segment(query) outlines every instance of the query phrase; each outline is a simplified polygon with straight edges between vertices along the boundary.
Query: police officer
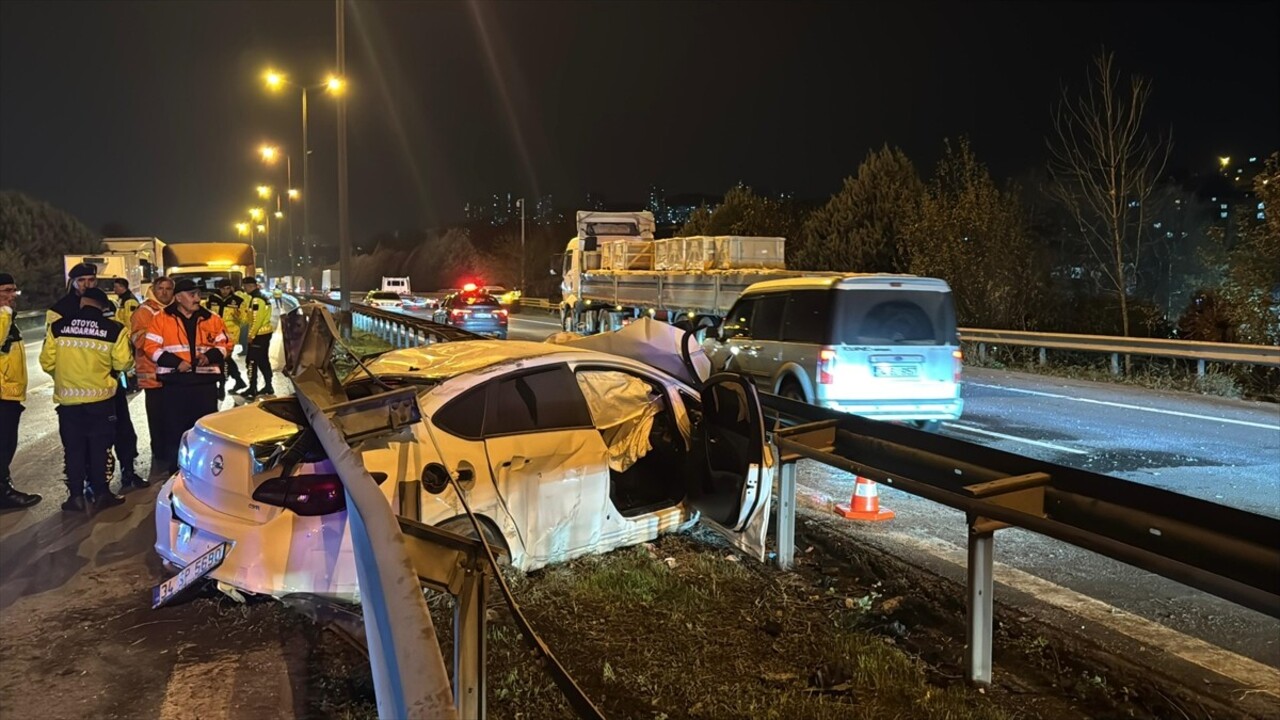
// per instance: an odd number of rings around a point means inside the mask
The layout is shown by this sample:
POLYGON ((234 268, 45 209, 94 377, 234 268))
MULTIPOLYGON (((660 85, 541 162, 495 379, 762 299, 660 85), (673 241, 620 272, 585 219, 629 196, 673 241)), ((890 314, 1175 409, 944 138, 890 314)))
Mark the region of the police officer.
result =
POLYGON ((272 384, 272 370, 269 358, 269 348, 273 330, 271 302, 261 291, 255 278, 246 278, 244 282, 245 291, 249 298, 249 306, 245 308, 243 316, 248 327, 246 354, 248 381, 248 390, 240 394, 249 399, 259 395, 274 395, 272 384), (264 380, 262 391, 258 391, 257 378, 260 372, 264 380))
POLYGON ((175 284, 172 278, 160 276, 153 280, 149 296, 132 316, 130 320, 131 342, 135 350, 136 377, 144 394, 151 453, 151 465, 150 476, 152 480, 159 480, 172 464, 173 458, 164 458, 164 420, 162 394, 162 387, 156 372, 156 365, 144 351, 143 344, 146 335, 155 317, 173 302, 175 284))
POLYGON ((24 493, 13 488, 11 481, 10 466, 15 455, 18 442, 18 428, 27 389, 27 373, 25 352, 20 331, 16 328, 14 305, 17 289, 13 276, 7 273, 0 273, 0 511, 24 508, 36 504, 42 499, 40 495, 24 493))
POLYGON ((94 265, 87 263, 79 263, 71 268, 68 274, 68 292, 53 305, 46 313, 46 329, 54 322, 63 317, 69 317, 76 314, 80 311, 80 299, 86 289, 96 287, 97 279, 97 270, 94 265))
MULTIPOLYGON (((114 473, 114 464, 119 463, 121 487, 122 492, 130 487, 144 488, 149 486, 149 482, 137 474, 134 464, 138 454, 136 433, 131 417, 129 402, 128 377, 130 373, 126 371, 119 374, 116 394, 114 399, 117 419, 116 430, 112 445, 115 453, 115 462, 108 456, 108 483, 114 473)), ((128 290, 127 282, 117 278, 113 283, 116 290, 115 300, 116 304, 109 304, 103 313, 105 317, 121 324, 126 335, 130 335, 129 324, 121 320, 121 314, 129 318, 139 306, 136 299, 128 290)))
POLYGON ((118 388, 118 374, 132 365, 132 354, 128 335, 123 326, 103 315, 110 303, 105 293, 95 286, 82 291, 80 299, 81 307, 74 313, 63 315, 49 325, 40 357, 41 367, 54 378, 54 396, 59 419, 59 432, 63 443, 69 498, 62 506, 63 511, 85 512, 84 483, 87 477, 93 492, 93 506, 99 510, 124 503, 124 499, 111 492, 107 484, 107 454, 115 434, 116 416, 115 394, 118 388))
POLYGON ((128 280, 123 278, 113 278, 114 301, 115 305, 114 318, 126 327, 130 327, 132 314, 139 308, 140 304, 137 298, 130 290, 128 280))
MULTIPOLYGON (((211 295, 204 303, 209 310, 223 319, 229 338, 233 345, 239 339, 244 306, 248 305, 240 294, 233 292, 233 283, 228 279, 223 279, 218 284, 218 292, 211 295)), ((225 367, 224 375, 219 384, 220 396, 224 391, 227 378, 234 379, 235 385, 230 392, 238 393, 246 387, 232 353, 228 353, 224 359, 225 367)))
POLYGON ((169 472, 178 472, 177 453, 183 433, 192 428, 201 417, 216 412, 218 400, 218 382, 222 375, 222 363, 232 346, 222 319, 201 306, 198 286, 192 280, 183 278, 175 284, 175 302, 156 315, 144 337, 143 346, 145 352, 156 364, 157 377, 161 382, 165 433, 164 454, 170 461, 169 472))

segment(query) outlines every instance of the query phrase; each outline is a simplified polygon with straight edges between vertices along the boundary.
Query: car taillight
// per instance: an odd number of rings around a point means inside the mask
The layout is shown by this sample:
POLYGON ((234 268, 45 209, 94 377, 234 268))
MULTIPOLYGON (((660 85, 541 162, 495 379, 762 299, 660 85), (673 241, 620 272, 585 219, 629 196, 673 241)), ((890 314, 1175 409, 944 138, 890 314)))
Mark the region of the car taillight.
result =
POLYGON ((456 318, 465 316, 469 314, 471 310, 465 309, 451 309, 451 315, 456 318))
POLYGON ((509 311, 505 309, 499 309, 496 314, 499 319, 500 324, 507 324, 508 320, 509 311))
POLYGON ((288 509, 301 516, 319 516, 338 512, 346 509, 345 494, 340 478, 333 474, 316 474, 271 478, 260 485, 253 493, 253 499, 271 505, 288 509))
POLYGON ((817 369, 818 380, 819 384, 829 385, 834 383, 834 371, 836 363, 836 351, 831 348, 824 348, 820 351, 817 369))
POLYGON ((956 350, 952 353, 954 361, 954 383, 960 383, 961 379, 963 364, 963 352, 960 350, 956 350))

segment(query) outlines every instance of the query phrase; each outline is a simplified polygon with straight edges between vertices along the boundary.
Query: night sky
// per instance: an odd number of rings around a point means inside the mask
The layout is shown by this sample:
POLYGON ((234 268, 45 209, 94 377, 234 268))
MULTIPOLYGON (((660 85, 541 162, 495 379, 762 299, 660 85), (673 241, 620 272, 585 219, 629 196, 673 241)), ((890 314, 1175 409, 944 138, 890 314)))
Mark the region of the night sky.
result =
MULTIPOLYGON (((1043 163, 1050 108, 1063 82, 1080 87, 1092 56, 1103 44, 1115 51, 1121 68, 1153 79, 1152 129, 1174 129, 1176 167, 1211 170, 1217 155, 1265 155, 1280 146, 1280 12, 1276 3, 1125 4, 965 3, 533 2, 354 2, 347 7, 351 236, 358 241, 384 229, 434 226, 462 219, 463 203, 496 193, 553 194, 557 205, 573 210, 590 190, 614 202, 643 202, 652 183, 672 193, 720 193, 736 182, 816 200, 829 196, 874 146, 897 144, 928 174, 945 138, 968 133, 980 158, 1000 177, 1016 175, 1043 163)), ((283 183, 255 155, 263 140, 283 144, 293 156, 295 179, 301 175, 299 98, 266 92, 260 74, 270 64, 300 82, 320 82, 335 65, 333 2, 4 2, 0 4, 0 189, 23 191, 73 212, 95 230, 110 220, 167 240, 230 239, 259 182, 283 183)), ((322 93, 312 93, 312 231, 333 239, 336 219, 335 121, 332 102, 322 93)))

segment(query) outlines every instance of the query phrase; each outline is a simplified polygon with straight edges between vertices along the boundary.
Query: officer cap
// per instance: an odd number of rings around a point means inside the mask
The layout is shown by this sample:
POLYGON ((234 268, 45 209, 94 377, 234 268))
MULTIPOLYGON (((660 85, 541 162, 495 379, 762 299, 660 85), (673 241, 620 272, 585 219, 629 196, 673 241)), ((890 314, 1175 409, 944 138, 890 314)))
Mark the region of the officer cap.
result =
POLYGON ((181 278, 175 284, 175 293, 179 293, 198 290, 198 287, 194 280, 187 278, 181 278))
POLYGON ((79 263, 71 268, 68 278, 73 280, 80 277, 91 276, 97 276, 97 270, 94 265, 87 263, 79 263))

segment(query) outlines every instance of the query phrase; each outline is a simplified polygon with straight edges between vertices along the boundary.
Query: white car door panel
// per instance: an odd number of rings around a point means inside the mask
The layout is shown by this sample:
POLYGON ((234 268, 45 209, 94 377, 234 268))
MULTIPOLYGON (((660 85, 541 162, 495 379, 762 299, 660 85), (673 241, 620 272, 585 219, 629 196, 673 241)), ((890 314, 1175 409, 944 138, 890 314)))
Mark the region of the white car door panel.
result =
POLYGON ((731 373, 721 373, 711 377, 703 387, 701 412, 694 452, 686 475, 689 479, 688 503, 701 514, 702 520, 741 550, 763 561, 766 553, 765 543, 776 463, 764 438, 764 421, 756 389, 750 380, 731 373))

